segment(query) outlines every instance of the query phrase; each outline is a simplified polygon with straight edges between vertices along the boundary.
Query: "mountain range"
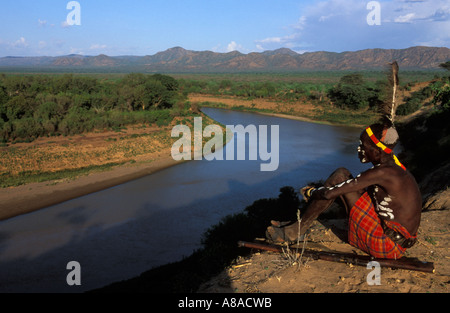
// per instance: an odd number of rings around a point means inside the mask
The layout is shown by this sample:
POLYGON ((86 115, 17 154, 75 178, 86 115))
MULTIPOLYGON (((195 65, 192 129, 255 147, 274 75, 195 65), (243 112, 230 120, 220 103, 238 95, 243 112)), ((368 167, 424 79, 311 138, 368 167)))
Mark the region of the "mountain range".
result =
POLYGON ((126 72, 135 71, 152 73, 157 72, 178 73, 187 72, 271 72, 317 70, 371 70, 384 69, 388 63, 396 60, 401 68, 413 70, 422 69, 438 69, 440 64, 450 60, 450 49, 445 47, 431 47, 418 46, 405 49, 369 49, 350 52, 328 52, 322 51, 299 54, 292 50, 285 48, 257 53, 244 54, 237 51, 226 53, 220 53, 209 51, 194 51, 176 47, 152 55, 142 56, 108 56, 103 54, 96 56, 70 55, 55 57, 6 57, 0 58, 0 70, 19 68, 32 68, 37 69, 74 71, 79 70, 88 70, 114 72, 126 72))

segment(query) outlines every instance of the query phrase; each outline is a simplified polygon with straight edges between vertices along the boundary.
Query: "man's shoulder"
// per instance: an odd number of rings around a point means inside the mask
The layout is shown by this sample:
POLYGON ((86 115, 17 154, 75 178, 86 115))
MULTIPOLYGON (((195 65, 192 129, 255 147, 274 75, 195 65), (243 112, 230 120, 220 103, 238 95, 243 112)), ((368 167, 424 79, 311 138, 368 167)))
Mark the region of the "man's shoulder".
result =
POLYGON ((400 178, 405 176, 406 172, 400 167, 396 165, 384 164, 380 165, 377 165, 366 171, 369 174, 374 175, 380 177, 380 176, 384 178, 400 178))
POLYGON ((393 173, 391 174, 398 173, 406 173, 406 171, 402 168, 399 166, 395 164, 380 164, 382 165, 374 166, 373 168, 374 170, 386 173, 393 173))

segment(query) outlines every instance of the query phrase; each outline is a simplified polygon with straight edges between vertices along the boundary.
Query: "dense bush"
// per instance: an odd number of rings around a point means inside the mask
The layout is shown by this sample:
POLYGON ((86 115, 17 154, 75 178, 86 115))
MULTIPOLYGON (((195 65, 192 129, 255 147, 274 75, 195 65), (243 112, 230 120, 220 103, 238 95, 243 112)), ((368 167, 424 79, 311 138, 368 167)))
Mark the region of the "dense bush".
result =
POLYGON ((295 101, 303 99, 321 99, 326 94, 327 84, 303 83, 288 81, 275 82, 269 81, 246 81, 225 79, 217 81, 213 80, 205 81, 202 80, 180 79, 180 88, 185 94, 192 93, 217 95, 242 97, 248 99, 275 99, 283 101, 295 101))
POLYGON ((328 96, 333 103, 338 107, 345 109, 359 110, 362 109, 372 107, 377 104, 380 99, 381 94, 379 89, 372 87, 365 83, 361 74, 350 74, 342 77, 337 85, 328 91, 328 96))
POLYGON ((407 115, 413 113, 419 109, 423 106, 429 104, 435 104, 444 106, 450 102, 450 77, 443 77, 443 78, 434 80, 433 82, 416 92, 412 93, 410 97, 406 98, 403 104, 398 107, 397 114, 400 115, 407 115))
POLYGON ((172 77, 159 74, 152 75, 136 74, 130 74, 117 81, 100 80, 92 77, 75 76, 70 74, 60 76, 42 75, 18 76, 0 75, 0 141, 5 142, 11 140, 29 141, 41 136, 66 135, 72 135, 92 130, 119 127, 136 122, 163 125, 167 125, 173 117, 170 113, 172 106, 183 99, 178 90, 178 82, 172 77))
MULTIPOLYGON (((449 107, 450 105, 450 75, 449 77, 445 77, 439 80, 431 86, 434 98, 433 98, 432 102, 436 104, 440 105, 444 108, 449 107)), ((446 63, 444 64, 448 64, 450 61, 446 63)))
POLYGON ((403 147, 405 151, 408 168, 413 172, 416 178, 420 180, 433 171, 448 163, 450 156, 450 125, 448 121, 450 120, 450 83, 449 78, 444 78, 431 85, 434 95, 431 102, 437 105, 427 114, 421 115, 411 122, 405 125, 400 125, 399 131, 403 147))
POLYGON ((421 108, 425 103, 426 105, 426 100, 432 96, 432 88, 429 86, 427 86, 416 92, 413 92, 410 97, 404 99, 404 103, 398 107, 397 112, 397 114, 402 116, 411 114, 415 112, 421 108))

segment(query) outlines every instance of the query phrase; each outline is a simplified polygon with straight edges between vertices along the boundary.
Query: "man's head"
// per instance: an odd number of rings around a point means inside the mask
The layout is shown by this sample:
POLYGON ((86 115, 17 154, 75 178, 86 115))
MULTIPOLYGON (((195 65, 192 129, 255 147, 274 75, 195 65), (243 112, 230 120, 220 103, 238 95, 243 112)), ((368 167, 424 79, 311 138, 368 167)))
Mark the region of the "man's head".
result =
POLYGON ((360 137, 360 145, 358 148, 358 155, 362 163, 367 163, 372 162, 379 163, 381 156, 384 154, 390 155, 393 154, 393 150, 399 140, 399 136, 397 132, 394 127, 390 127, 380 124, 373 124, 366 128, 362 133, 360 137))

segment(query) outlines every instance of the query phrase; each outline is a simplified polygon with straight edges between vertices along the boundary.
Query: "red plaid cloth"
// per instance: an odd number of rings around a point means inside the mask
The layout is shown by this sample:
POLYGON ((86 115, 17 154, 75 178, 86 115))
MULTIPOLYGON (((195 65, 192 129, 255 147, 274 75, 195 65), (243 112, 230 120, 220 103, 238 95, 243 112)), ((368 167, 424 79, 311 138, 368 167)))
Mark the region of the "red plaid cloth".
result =
MULTIPOLYGON (((348 238, 351 245, 362 250, 376 258, 398 259, 402 257, 406 249, 395 243, 388 237, 384 234, 379 217, 375 210, 374 206, 370 197, 366 191, 355 204, 351 210, 349 220, 349 225, 348 238)), ((385 222, 389 227, 405 235, 406 238, 411 237, 406 229, 398 223, 390 222, 385 222)))

